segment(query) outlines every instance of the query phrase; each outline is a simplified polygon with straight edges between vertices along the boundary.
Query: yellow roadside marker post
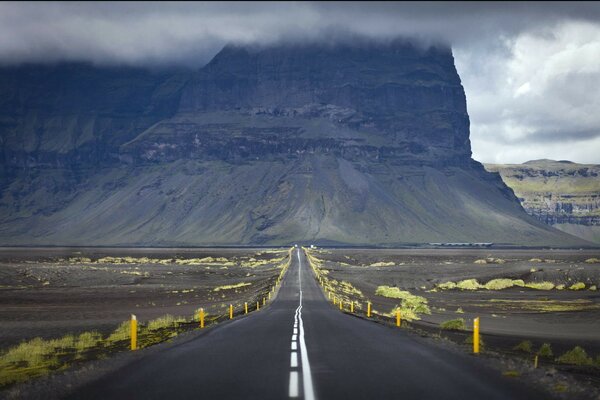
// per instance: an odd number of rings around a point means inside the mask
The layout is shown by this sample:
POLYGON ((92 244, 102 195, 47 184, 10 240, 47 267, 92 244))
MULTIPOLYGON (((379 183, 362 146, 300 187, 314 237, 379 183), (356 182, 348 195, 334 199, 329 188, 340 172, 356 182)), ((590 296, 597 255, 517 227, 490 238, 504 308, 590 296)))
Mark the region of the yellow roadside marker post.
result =
POLYGON ((271 293, 269 290, 268 296, 268 300, 271 300, 271 293))
POLYGON ((479 336, 480 326, 480 321, 479 317, 474 318, 473 327, 473 353, 478 354, 480 350, 479 336))
POLYGON ((538 367, 539 356, 536 353, 534 360, 534 368, 537 369, 538 367))
POLYGON ((249 313, 248 312, 248 305, 246 301, 244 304, 245 314, 249 313))
POLYGON ((233 319, 233 306, 231 303, 229 306, 229 319, 233 319))
POLYGON ((263 297, 263 300, 262 305, 265 306, 266 304, 266 298, 263 297))
POLYGON ((367 307, 367 317, 371 317, 371 304, 372 303, 368 302, 367 307))
POLYGON ((341 312, 343 309, 343 302, 340 298, 339 304, 339 308, 341 312))
POLYGON ((203 308, 200 308, 199 314, 200 328, 204 328, 205 324, 205 313, 203 308))
POLYGON ((258 311, 260 308, 259 301, 257 301, 256 304, 256 310, 258 311))
POLYGON ((396 326, 399 327, 401 326, 401 314, 400 310, 397 310, 396 315, 396 326))
POLYGON ((354 302, 352 302, 354 301, 350 302, 350 309, 351 313, 354 313, 354 302))
POLYGON ((328 291, 328 299, 331 300, 331 293, 332 292, 328 291))
POLYGON ((132 314, 131 317, 130 329, 131 345, 131 350, 137 350, 137 320, 136 316, 132 314))

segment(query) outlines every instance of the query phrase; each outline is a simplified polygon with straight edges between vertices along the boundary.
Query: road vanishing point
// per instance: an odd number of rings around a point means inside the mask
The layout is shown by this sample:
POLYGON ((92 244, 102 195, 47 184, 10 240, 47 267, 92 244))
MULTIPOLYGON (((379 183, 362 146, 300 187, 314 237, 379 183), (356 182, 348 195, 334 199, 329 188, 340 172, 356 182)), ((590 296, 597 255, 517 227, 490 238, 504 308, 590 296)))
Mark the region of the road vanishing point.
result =
POLYGON ((448 350, 401 329, 393 328, 342 313, 329 303, 317 283, 303 251, 295 248, 292 252, 293 258, 277 296, 269 306, 258 312, 220 324, 183 343, 168 345, 158 351, 144 355, 72 393, 70 399, 284 399, 294 398, 310 400, 345 399, 541 399, 546 397, 521 383, 485 366, 477 357, 448 350))

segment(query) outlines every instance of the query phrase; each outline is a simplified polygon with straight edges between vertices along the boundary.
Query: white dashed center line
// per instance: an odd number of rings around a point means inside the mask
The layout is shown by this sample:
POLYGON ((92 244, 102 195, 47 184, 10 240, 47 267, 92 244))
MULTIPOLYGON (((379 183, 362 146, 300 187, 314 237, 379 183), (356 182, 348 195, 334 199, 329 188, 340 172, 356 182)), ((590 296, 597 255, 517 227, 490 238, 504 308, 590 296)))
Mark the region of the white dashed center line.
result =
POLYGON ((299 389, 298 380, 298 372, 294 371, 291 371, 290 374, 289 395, 290 398, 295 398, 299 396, 298 389, 299 389))
MULTIPOLYGON (((302 310, 302 288, 301 271, 302 267, 299 248, 297 253, 298 261, 299 298, 299 305, 295 313, 293 332, 291 343, 291 353, 290 364, 291 368, 298 368, 298 352, 297 354, 298 341, 300 345, 300 355, 302 371, 303 395, 306 400, 316 400, 314 392, 310 367, 304 335, 304 329, 301 310, 302 310)), ((289 397, 294 398, 299 396, 298 371, 290 371, 289 392, 289 397)))

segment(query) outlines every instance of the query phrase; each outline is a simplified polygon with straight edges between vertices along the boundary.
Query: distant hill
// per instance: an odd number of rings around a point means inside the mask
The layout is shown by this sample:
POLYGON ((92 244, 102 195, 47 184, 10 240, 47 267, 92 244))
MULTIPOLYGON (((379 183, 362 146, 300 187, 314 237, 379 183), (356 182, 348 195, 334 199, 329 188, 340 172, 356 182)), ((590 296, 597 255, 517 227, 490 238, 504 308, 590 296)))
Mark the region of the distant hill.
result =
POLYGON ((513 193, 496 174, 489 173, 471 157, 466 97, 449 48, 440 47, 423 48, 400 41, 381 43, 359 41, 353 44, 276 45, 264 47, 227 46, 205 66, 195 71, 150 71, 139 68, 106 68, 80 64, 30 65, 0 69, 0 143, 1 149, 0 244, 109 245, 212 245, 313 243, 393 246, 399 244, 437 242, 490 242, 523 245, 580 246, 586 242, 555 229, 526 214, 513 193))
POLYGON ((531 215, 546 223, 566 232, 600 244, 600 165, 584 164, 579 164, 564 160, 558 161, 544 159, 529 161, 523 164, 484 164, 488 171, 499 172, 506 184, 512 188, 526 211, 531 215))

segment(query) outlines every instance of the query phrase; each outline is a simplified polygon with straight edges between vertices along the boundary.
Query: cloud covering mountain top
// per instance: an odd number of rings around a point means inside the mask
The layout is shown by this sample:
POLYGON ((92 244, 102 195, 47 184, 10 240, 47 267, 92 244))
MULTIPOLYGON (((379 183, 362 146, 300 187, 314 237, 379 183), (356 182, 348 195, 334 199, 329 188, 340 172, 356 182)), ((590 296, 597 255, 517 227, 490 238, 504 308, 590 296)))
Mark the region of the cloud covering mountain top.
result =
POLYGON ((474 3, 468 2, 384 3, 68 3, 0 3, 0 64, 28 62, 87 61, 99 64, 168 65, 202 66, 226 43, 271 43, 279 41, 332 40, 358 35, 383 40, 401 36, 413 38, 425 44, 446 43, 453 47, 458 69, 465 86, 472 123, 474 158, 487 162, 520 162, 535 158, 571 159, 575 161, 600 163, 600 113, 595 112, 600 106, 600 8, 597 3, 474 3))

